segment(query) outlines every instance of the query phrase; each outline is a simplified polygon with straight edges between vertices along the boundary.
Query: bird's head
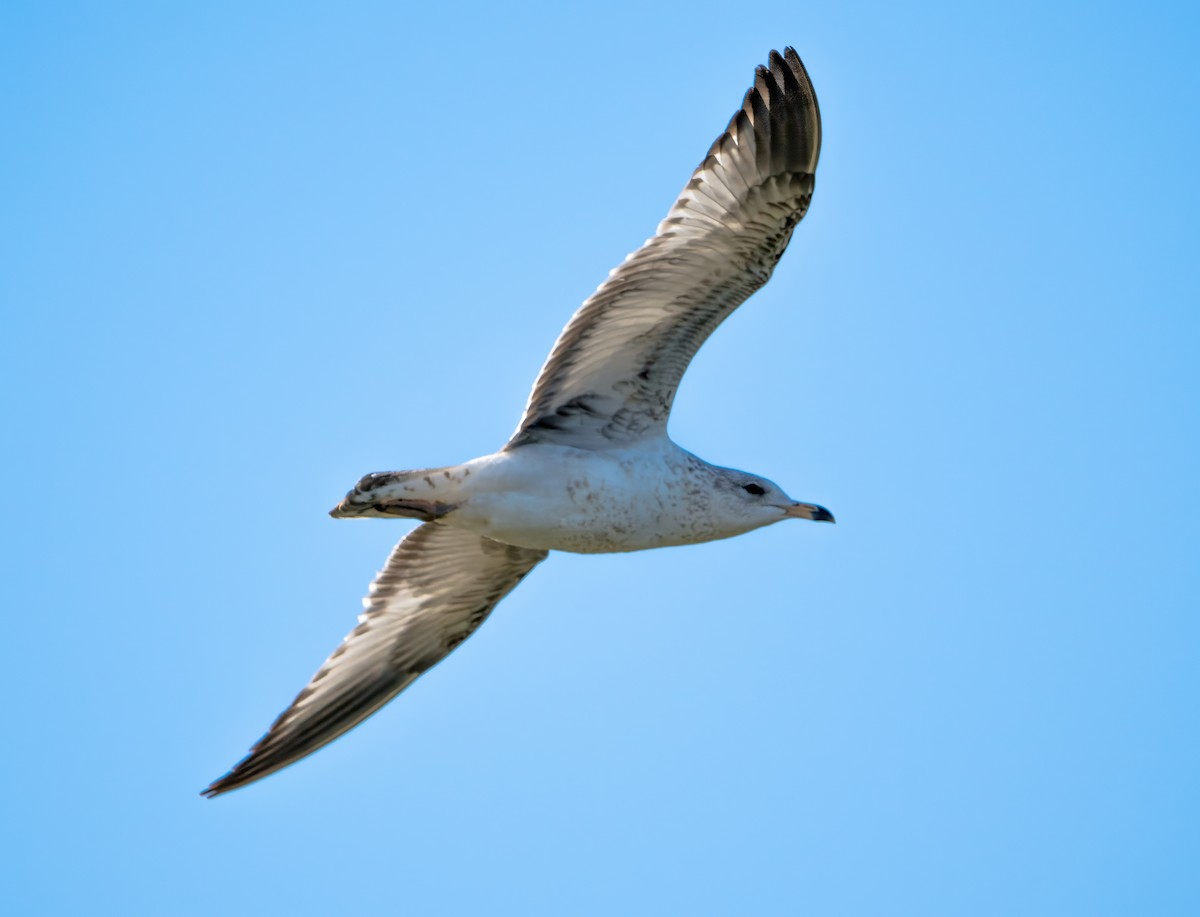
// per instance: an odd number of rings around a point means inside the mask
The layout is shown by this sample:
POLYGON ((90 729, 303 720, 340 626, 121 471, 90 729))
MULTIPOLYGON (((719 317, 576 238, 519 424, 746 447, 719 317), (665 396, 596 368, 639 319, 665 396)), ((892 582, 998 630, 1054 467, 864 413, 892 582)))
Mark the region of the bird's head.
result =
POLYGON ((717 495, 714 508, 742 531, 747 531, 787 519, 793 518, 834 523, 833 513, 817 504, 793 500, 775 483, 761 476, 733 469, 720 468, 718 472, 716 491, 717 495))

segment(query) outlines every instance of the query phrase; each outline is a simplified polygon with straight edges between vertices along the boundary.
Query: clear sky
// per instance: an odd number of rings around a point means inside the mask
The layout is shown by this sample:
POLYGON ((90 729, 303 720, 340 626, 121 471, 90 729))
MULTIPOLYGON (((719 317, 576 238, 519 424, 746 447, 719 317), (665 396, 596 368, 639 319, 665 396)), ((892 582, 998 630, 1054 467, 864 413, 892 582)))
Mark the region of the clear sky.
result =
POLYGON ((2 882, 10 914, 677 914, 1152 915, 1200 913, 1198 342, 1197 21, 1187 4, 689 3, 511 4, 8 3, 1 18, 0 398, 5 420, 4 627, 7 631, 2 882), (297 766, 213 803, 196 793, 240 757, 353 624, 361 595, 405 523, 331 521, 325 513, 364 472, 454 462, 492 451, 510 435, 542 358, 576 305, 654 228, 773 47, 796 46, 818 90, 826 134, 813 204, 772 282, 710 340, 684 382, 671 428, 676 441, 709 460, 758 472, 837 513, 838 526, 790 523, 717 544, 623 556, 552 556, 443 664, 361 728, 297 766))

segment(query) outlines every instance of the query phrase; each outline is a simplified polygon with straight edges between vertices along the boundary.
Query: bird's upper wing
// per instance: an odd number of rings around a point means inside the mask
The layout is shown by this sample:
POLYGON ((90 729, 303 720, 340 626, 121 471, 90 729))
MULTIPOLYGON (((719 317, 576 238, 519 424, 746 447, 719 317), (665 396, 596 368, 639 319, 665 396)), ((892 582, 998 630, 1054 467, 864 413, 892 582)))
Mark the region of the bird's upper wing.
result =
POLYGON ((772 51, 768 67, 757 67, 755 82, 723 134, 716 140, 653 237, 615 269, 565 326, 535 384, 522 420, 508 448, 542 441, 599 449, 663 433, 678 384, 692 357, 711 333, 736 307, 767 281, 811 199, 820 147, 820 114, 812 85, 796 52, 788 47, 782 56, 772 51))
POLYGON ((398 544, 371 586, 358 624, 243 760, 202 792, 209 798, 253 782, 321 748, 369 716, 444 657, 476 629, 496 605, 535 566, 547 556, 547 552, 508 545, 459 529, 429 522, 414 530, 398 544))

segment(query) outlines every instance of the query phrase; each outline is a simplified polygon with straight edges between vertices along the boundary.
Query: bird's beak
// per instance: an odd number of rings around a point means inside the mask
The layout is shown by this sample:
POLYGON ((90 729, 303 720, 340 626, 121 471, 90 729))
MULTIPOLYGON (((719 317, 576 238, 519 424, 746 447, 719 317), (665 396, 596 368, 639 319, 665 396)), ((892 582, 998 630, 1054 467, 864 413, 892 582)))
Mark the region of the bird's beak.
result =
POLYGON ((784 509, 785 516, 833 523, 836 519, 830 511, 819 505, 808 503, 794 503, 784 509))

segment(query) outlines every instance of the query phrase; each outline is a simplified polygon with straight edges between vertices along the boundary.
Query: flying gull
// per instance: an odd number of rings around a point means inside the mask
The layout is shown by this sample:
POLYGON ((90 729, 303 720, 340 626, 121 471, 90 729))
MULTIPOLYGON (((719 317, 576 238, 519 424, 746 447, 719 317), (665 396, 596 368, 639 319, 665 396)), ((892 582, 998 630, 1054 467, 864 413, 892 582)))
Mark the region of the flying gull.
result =
POLYGON ((590 553, 631 551, 729 538, 788 518, 834 521, 823 506, 793 500, 763 476, 711 465, 672 443, 665 429, 677 387, 692 357, 716 327, 769 278, 811 200, 820 146, 820 115, 813 87, 794 48, 756 68, 755 83, 650 240, 618 266, 568 322, 539 374, 517 431, 500 451, 459 465, 366 475, 330 514, 335 517, 416 518, 423 522, 399 542, 369 590, 358 624, 243 760, 202 792, 211 797, 242 787, 313 753, 368 717, 457 647, 551 550, 590 553))

